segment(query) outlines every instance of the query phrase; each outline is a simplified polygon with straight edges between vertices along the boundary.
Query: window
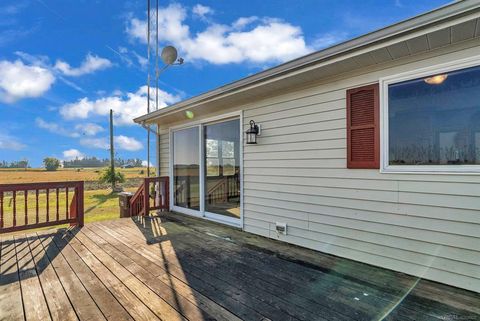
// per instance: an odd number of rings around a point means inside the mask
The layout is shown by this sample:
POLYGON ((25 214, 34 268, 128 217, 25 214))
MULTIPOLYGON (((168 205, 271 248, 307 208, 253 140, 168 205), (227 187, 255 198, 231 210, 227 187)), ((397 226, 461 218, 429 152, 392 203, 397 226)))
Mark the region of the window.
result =
POLYGON ((384 166, 392 168, 411 168, 415 170, 449 170, 453 168, 460 170, 465 166, 480 165, 480 66, 456 70, 441 72, 406 81, 386 84, 388 111, 384 118, 388 123, 388 133, 385 133, 388 148, 385 154, 384 166))
POLYGON ((200 216, 237 226, 242 223, 241 206, 242 201, 241 192, 242 188, 241 175, 242 149, 241 112, 236 112, 209 119, 205 119, 201 122, 193 122, 177 128, 170 128, 170 197, 173 210, 190 215, 200 216))
POLYGON ((226 176, 230 176, 235 175, 236 170, 235 165, 235 156, 234 149, 235 151, 235 146, 234 142, 230 141, 222 141, 222 155, 223 171, 223 175, 226 176))
POLYGON ((187 209, 200 210, 200 188, 199 183, 200 171, 199 148, 198 144, 199 138, 199 130, 197 126, 190 128, 179 130, 173 132, 173 197, 174 205, 187 209))
POLYGON ((218 141, 216 140, 210 139, 206 139, 206 147, 205 145, 206 153, 206 175, 209 176, 218 176, 220 175, 220 171, 218 149, 218 141))

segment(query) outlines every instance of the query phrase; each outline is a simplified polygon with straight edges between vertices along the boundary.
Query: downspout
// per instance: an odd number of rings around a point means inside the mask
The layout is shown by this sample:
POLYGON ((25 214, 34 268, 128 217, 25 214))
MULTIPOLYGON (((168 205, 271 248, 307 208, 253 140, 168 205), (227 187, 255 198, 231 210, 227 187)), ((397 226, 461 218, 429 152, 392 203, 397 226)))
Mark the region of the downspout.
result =
POLYGON ((157 132, 148 127, 145 123, 145 121, 144 121, 141 123, 140 124, 144 129, 149 130, 151 130, 149 131, 153 134, 157 134, 157 132))

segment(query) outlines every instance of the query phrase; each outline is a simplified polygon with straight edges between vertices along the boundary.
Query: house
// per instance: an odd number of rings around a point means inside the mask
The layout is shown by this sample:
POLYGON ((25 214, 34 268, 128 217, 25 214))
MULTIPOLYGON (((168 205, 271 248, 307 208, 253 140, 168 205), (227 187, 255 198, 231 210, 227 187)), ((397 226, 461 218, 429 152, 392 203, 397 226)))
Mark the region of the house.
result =
POLYGON ((470 290, 480 292, 480 1, 467 0, 457 2, 261 72, 135 119, 138 124, 155 124, 158 128, 157 143, 159 175, 170 177, 170 208, 174 211, 236 226, 248 232, 470 290), (251 137, 256 143, 247 142, 246 131, 259 131, 251 137))

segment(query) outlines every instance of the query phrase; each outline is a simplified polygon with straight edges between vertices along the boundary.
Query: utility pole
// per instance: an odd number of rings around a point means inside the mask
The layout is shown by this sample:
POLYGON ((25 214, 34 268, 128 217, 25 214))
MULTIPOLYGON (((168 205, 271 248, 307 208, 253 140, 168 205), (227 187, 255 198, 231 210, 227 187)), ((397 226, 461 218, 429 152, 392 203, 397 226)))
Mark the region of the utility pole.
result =
POLYGON ((110 163, 111 168, 112 178, 112 192, 114 192, 116 188, 115 184, 116 182, 114 158, 114 150, 113 121, 113 111, 114 110, 110 109, 110 159, 111 165, 110 163))

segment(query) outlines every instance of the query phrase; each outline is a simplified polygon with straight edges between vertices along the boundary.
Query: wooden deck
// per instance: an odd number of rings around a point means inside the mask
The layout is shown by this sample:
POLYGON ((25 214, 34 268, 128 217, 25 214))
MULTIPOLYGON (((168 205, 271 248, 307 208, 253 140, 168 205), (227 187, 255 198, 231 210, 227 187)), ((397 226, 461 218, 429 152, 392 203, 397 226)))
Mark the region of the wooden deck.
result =
POLYGON ((302 320, 306 321, 369 320, 480 320, 480 294, 414 278, 409 276, 251 235, 231 228, 175 214, 165 214, 162 218, 126 219, 84 225, 82 229, 66 230, 1 237, 0 268, 0 320, 7 320, 210 320, 302 320))

